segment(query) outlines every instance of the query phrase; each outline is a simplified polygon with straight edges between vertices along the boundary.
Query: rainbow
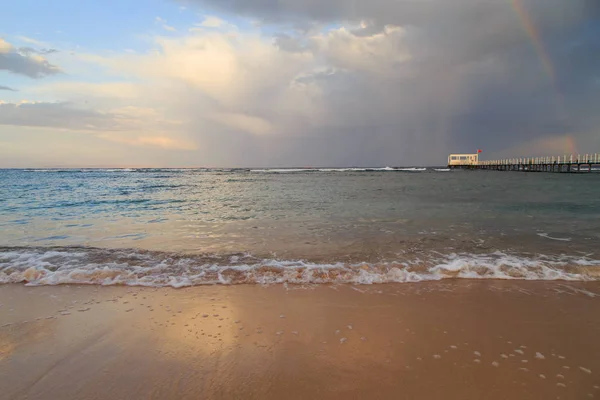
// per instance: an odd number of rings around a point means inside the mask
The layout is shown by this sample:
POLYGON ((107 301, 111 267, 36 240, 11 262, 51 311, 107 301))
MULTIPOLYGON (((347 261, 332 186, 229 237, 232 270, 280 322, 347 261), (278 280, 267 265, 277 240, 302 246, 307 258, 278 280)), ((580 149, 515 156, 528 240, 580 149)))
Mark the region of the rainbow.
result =
POLYGON ((575 155, 578 154, 577 145, 575 139, 572 135, 566 135, 565 138, 565 151, 567 154, 571 154, 575 155))
MULTIPOLYGON (((563 98, 558 88, 556 71, 551 59, 546 50, 540 34, 522 0, 510 0, 512 7, 517 15, 530 41, 535 52, 540 60, 543 69, 549 80, 554 93, 554 99, 557 112, 561 119, 567 120, 568 118, 563 98)), ((569 154, 577 154, 577 146, 573 136, 567 133, 565 136, 565 151, 569 154)))
POLYGON ((529 14, 528 10, 523 6, 523 0, 510 0, 513 8, 518 16, 531 42, 534 49, 541 61, 543 68, 554 86, 556 83, 556 74, 555 69, 541 39, 540 35, 534 24, 532 19, 529 14))

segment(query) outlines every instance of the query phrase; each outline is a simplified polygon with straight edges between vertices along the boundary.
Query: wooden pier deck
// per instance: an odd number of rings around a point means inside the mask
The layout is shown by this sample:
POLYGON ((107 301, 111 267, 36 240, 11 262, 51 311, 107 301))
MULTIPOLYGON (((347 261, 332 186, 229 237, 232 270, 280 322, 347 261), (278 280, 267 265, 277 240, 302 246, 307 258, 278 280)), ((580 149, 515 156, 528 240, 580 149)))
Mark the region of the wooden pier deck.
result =
POLYGON ((581 173, 600 172, 600 152, 593 154, 556 156, 525 158, 517 158, 487 161, 483 160, 468 164, 460 164, 448 165, 448 168, 493 170, 502 171, 542 172, 577 173, 581 173))

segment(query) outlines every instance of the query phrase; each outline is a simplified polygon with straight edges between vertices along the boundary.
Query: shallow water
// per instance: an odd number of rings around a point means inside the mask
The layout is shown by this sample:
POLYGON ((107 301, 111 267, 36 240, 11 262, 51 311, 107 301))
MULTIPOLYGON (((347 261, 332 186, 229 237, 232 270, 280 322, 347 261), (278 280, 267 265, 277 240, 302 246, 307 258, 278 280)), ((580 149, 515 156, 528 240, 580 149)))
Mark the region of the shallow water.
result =
POLYGON ((329 282, 371 283, 455 278, 554 279, 588 280, 600 276, 600 173, 578 175, 481 171, 449 171, 442 168, 375 169, 267 170, 204 170, 194 169, 96 170, 0 170, 0 282, 26 281, 39 284, 68 282, 115 283, 182 286, 206 283, 329 282))

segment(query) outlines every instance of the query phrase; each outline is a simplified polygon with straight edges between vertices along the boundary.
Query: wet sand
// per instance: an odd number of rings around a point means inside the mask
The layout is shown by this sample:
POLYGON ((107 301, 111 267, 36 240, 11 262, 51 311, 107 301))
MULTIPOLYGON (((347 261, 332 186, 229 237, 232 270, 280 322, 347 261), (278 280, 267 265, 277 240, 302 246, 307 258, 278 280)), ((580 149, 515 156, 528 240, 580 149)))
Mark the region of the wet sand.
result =
POLYGON ((81 286, 27 287, 20 285, 0 285, 0 399, 15 399, 411 399, 600 399, 600 283, 487 281, 458 280, 412 284, 313 286, 210 286, 181 289, 81 286))

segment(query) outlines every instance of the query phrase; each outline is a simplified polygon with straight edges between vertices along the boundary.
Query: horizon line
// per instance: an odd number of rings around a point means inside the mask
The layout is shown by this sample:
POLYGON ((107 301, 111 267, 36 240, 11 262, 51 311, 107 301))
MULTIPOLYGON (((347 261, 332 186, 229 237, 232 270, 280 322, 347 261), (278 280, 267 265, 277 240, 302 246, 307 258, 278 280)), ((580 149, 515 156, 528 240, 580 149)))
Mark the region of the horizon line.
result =
POLYGON ((129 169, 308 169, 350 169, 354 168, 363 169, 400 168, 425 168, 444 167, 448 164, 442 164, 438 165, 398 165, 394 166, 390 165, 378 166, 297 166, 256 166, 234 167, 216 166, 208 167, 204 166, 184 167, 172 167, 146 166, 142 167, 138 166, 123 167, 107 166, 100 167, 96 166, 89 167, 87 166, 75 166, 63 167, 59 166, 51 167, 0 167, 0 170, 49 170, 60 169, 65 170, 88 169, 96 169, 100 170, 107 169, 120 169, 124 170, 129 169))

